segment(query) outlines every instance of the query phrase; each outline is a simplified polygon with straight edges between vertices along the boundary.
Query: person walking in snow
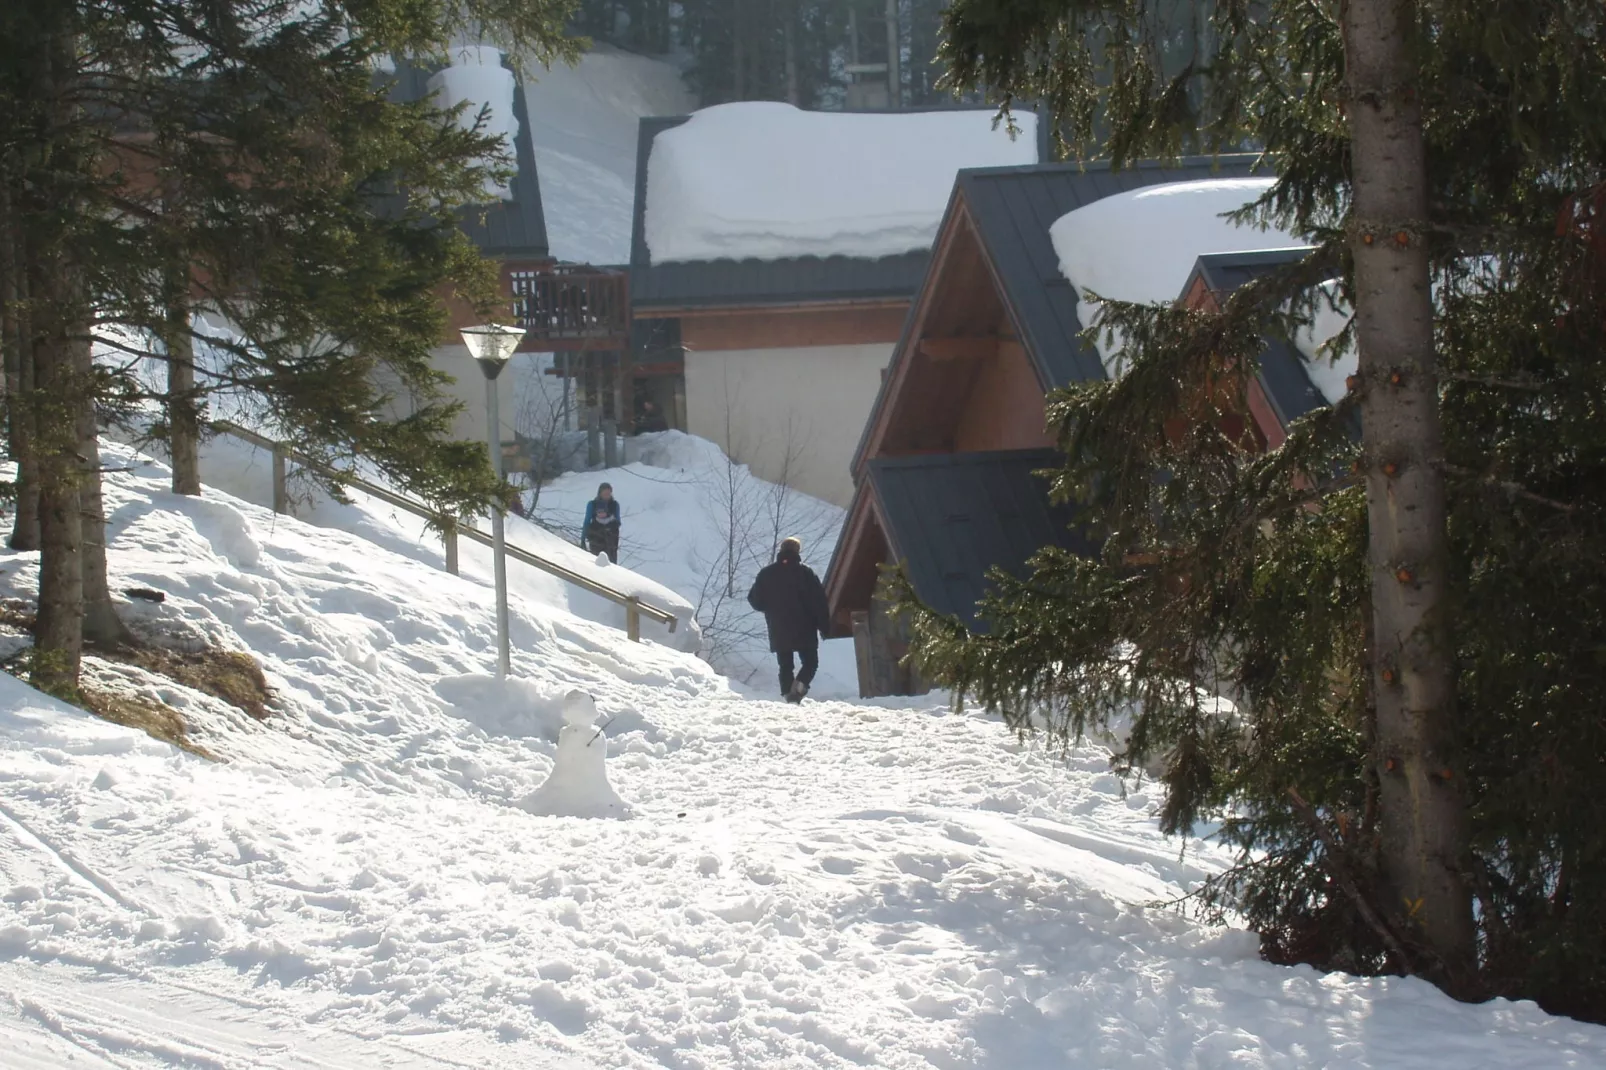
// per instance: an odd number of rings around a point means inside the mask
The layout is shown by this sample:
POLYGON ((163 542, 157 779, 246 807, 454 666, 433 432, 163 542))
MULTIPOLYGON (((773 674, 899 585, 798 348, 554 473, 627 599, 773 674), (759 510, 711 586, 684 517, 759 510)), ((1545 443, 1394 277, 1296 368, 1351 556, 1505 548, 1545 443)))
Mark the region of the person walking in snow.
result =
POLYGON ((818 668, 819 640, 829 632, 829 611, 823 586, 817 575, 801 561, 801 542, 796 538, 787 538, 781 543, 776 561, 760 571, 747 597, 751 607, 765 616, 771 649, 777 657, 782 698, 796 704, 805 697, 818 668), (794 678, 794 655, 801 660, 801 668, 794 678))
POLYGON ((583 526, 584 545, 590 553, 605 553, 610 563, 617 563, 620 534, 620 504, 614 499, 611 484, 605 482, 599 485, 597 497, 587 504, 583 526))

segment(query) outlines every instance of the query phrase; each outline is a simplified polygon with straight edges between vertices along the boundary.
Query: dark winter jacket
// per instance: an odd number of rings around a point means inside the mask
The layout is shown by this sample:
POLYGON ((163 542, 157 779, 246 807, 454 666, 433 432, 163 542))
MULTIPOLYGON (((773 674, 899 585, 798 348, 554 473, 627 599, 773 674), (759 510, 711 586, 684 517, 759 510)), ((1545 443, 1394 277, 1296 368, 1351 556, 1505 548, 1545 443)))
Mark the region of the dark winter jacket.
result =
POLYGON ((604 500, 598 497, 587 503, 583 528, 588 534, 595 528, 605 528, 611 526, 617 531, 621 518, 620 507, 617 499, 604 500))
POLYGON ((767 622, 771 651, 776 652, 809 649, 817 646, 819 637, 829 631, 829 611, 823 585, 815 573, 795 558, 783 558, 760 570, 747 599, 753 609, 764 614, 767 622))

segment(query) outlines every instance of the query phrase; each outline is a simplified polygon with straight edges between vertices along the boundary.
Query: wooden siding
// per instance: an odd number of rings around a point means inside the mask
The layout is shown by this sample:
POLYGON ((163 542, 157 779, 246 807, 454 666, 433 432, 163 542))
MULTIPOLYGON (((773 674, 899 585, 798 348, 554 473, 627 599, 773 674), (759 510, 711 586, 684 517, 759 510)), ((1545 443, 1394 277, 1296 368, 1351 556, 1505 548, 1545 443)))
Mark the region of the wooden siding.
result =
POLYGON ((1053 445, 1053 439, 1045 426, 1045 397, 1035 371, 1021 344, 1007 341, 999 344, 994 356, 980 363, 960 417, 954 445, 956 452, 971 452, 1044 448, 1053 445))
POLYGON ((712 351, 793 348, 897 342, 909 309, 906 302, 863 307, 851 305, 822 305, 798 309, 780 308, 728 311, 681 316, 681 341, 689 350, 712 351))

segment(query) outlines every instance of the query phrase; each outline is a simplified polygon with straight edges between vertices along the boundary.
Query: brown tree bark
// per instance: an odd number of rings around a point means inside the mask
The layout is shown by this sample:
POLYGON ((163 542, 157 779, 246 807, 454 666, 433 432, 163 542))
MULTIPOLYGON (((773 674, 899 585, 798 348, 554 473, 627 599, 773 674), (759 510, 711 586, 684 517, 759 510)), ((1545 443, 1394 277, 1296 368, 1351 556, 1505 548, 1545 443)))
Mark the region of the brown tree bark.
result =
POLYGON ((70 699, 77 694, 83 639, 83 518, 79 490, 85 465, 80 453, 80 411, 89 402, 90 386, 84 375, 90 307, 84 278, 74 259, 71 206, 80 198, 74 179, 93 170, 87 147, 60 133, 72 127, 71 91, 78 73, 70 10, 44 7, 61 20, 29 57, 34 66, 27 81, 39 114, 45 118, 38 132, 40 150, 18 211, 22 218, 40 221, 38 230, 27 231, 28 315, 34 378, 32 391, 33 445, 37 458, 40 529, 40 579, 31 680, 36 687, 70 699))
POLYGON ((195 389, 195 372, 189 310, 187 303, 180 298, 169 305, 164 343, 167 353, 167 395, 165 400, 172 468, 171 488, 175 494, 196 496, 201 493, 198 456, 200 431, 195 389))
POLYGON ((1342 10, 1354 203, 1349 238, 1354 260, 1356 330, 1366 471, 1373 620, 1379 810, 1385 906, 1426 953, 1427 969, 1452 990, 1469 982, 1475 970, 1475 931, 1470 890, 1462 875, 1469 827, 1454 754, 1455 672, 1448 599, 1449 561, 1427 236, 1426 150, 1416 81, 1414 7, 1405 0, 1347 0, 1342 10))
MULTIPOLYGON (((34 352, 36 387, 32 394, 38 456, 41 553, 38 606, 31 682, 40 689, 64 697, 76 696, 82 654, 84 609, 83 562, 83 515, 79 491, 82 475, 76 401, 85 391, 63 322, 58 320, 36 334, 34 352)), ((71 274, 58 253, 46 257, 35 277, 34 296, 59 309, 71 306, 71 274)))
POLYGON ((33 387, 33 356, 25 309, 27 294, 26 254, 22 244, 22 231, 11 211, 14 202, 9 190, 0 190, 0 347, 4 352, 4 363, 8 448, 16 467, 16 501, 10 547, 21 551, 37 550, 40 544, 37 458, 33 447, 31 398, 33 387))
POLYGON ((92 351, 86 340, 73 345, 76 376, 84 389, 77 401, 78 456, 81 463, 78 489, 81 514, 82 572, 84 615, 82 630, 84 642, 105 648, 114 647, 132 641, 132 636, 117 614, 110 592, 107 558, 107 530, 102 490, 102 476, 95 405, 89 386, 93 381, 92 351))

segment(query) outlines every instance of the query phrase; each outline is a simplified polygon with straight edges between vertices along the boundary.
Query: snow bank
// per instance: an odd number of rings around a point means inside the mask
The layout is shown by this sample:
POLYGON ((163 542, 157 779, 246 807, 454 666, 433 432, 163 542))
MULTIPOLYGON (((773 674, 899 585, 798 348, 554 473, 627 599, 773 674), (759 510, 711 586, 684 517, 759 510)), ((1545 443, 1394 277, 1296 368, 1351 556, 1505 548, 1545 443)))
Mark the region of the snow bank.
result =
MULTIPOLYGON (((494 47, 459 45, 449 51, 451 64, 431 77, 427 84, 440 108, 449 109, 461 104, 466 105, 456 121, 465 129, 472 129, 479 121, 482 109, 489 109, 481 133, 502 138, 509 158, 513 156, 518 127, 514 111, 515 78, 511 71, 502 66, 502 52, 494 47)), ((487 178, 484 188, 487 200, 512 199, 511 187, 487 178)))
MULTIPOLYGON (((578 544, 517 516, 507 516, 504 522, 509 543, 612 589, 676 615, 675 632, 648 618, 642 620, 642 635, 679 650, 696 651, 701 643, 693 604, 667 586, 623 567, 601 564, 578 544)), ((385 549, 438 568, 445 568, 444 548, 438 535, 423 520, 357 490, 349 491, 350 504, 339 503, 311 486, 303 486, 294 509, 300 518, 314 524, 355 534, 385 549)), ((233 437, 218 435, 202 446, 202 481, 256 505, 272 507, 271 455, 233 437)), ((520 562, 509 560, 508 579, 512 597, 575 615, 622 630, 626 624, 624 608, 615 603, 520 562)), ((461 575, 488 587, 493 581, 493 561, 490 549, 460 537, 459 566, 461 575)), ((482 517, 477 526, 488 532, 490 524, 482 517)))
POLYGON ((557 64, 525 86, 526 111, 539 175, 550 250, 559 260, 597 264, 623 264, 629 262, 635 189, 639 122, 642 117, 686 114, 696 105, 675 64, 598 44, 574 65, 557 64))
POLYGON ((656 135, 649 162, 645 215, 646 239, 653 262, 754 258, 768 260, 804 256, 884 257, 929 248, 951 193, 958 169, 1037 163, 1035 115, 1020 114, 1021 135, 1012 140, 1003 128, 994 129, 991 111, 866 114, 803 111, 784 103, 748 102, 704 108, 683 125, 656 135))

